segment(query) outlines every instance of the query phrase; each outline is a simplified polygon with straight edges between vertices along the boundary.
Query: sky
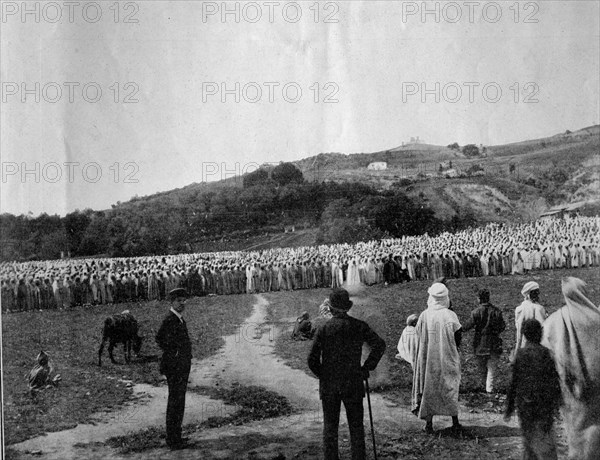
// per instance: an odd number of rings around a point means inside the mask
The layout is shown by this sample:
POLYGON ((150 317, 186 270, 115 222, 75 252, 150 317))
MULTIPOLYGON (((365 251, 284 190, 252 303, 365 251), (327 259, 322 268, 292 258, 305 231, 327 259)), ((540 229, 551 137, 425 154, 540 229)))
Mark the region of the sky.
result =
POLYGON ((2 164, 0 211, 15 214, 65 214, 76 209, 107 209, 119 201, 252 171, 260 164, 297 160, 324 152, 359 153, 391 149, 417 136, 429 144, 445 145, 455 142, 495 145, 548 136, 599 123, 600 3, 595 1, 481 2, 398 2, 389 1, 213 2, 192 1, 82 2, 72 7, 62 2, 24 2, 3 2, 0 35, 0 73, 2 84, 2 103, 0 113, 0 152, 2 164))

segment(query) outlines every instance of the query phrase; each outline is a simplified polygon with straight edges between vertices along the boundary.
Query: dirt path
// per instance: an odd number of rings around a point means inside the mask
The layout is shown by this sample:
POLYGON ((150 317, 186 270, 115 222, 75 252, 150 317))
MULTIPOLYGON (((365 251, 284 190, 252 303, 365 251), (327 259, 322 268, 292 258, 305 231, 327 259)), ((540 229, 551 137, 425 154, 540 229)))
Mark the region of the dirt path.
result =
POLYGON ((268 302, 260 295, 256 295, 253 313, 241 326, 235 334, 224 338, 226 344, 218 353, 193 367, 190 377, 190 386, 209 386, 217 384, 224 386, 237 382, 247 385, 260 385, 276 392, 288 398, 292 404, 299 408, 319 409, 318 381, 306 375, 303 371, 290 368, 274 355, 273 350, 275 340, 284 328, 268 324, 266 319, 268 302))
MULTIPOLYGON (((171 452, 165 448, 149 450, 139 454, 121 456, 114 450, 102 444, 109 437, 135 432, 153 426, 163 426, 167 392, 165 386, 134 385, 134 392, 139 398, 133 403, 116 412, 96 414, 97 423, 80 425, 73 429, 49 434, 10 446, 18 452, 17 458, 71 459, 164 458, 190 459, 245 458, 247 452, 252 451, 255 458, 271 459, 282 453, 287 458, 319 458, 322 421, 318 391, 318 381, 302 371, 288 367, 273 353, 274 341, 286 328, 271 326, 267 321, 267 302, 263 296, 256 294, 253 312, 235 334, 225 337, 225 345, 215 356, 193 362, 189 386, 228 386, 235 382, 246 385, 260 385, 287 397, 294 406, 304 412, 292 416, 251 423, 244 426, 233 426, 204 430, 193 435, 191 440, 196 444, 193 449, 171 452)), ((422 423, 413 416, 406 401, 394 402, 373 393, 371 399, 378 430, 395 433, 410 429, 418 429, 422 423)), ((184 424, 202 421, 211 416, 229 414, 236 408, 188 391, 184 424)), ((496 428, 508 428, 509 435, 515 432, 515 422, 507 425, 497 416, 487 413, 473 413, 464 408, 461 418, 463 424, 476 426, 493 437, 496 428)), ((519 440, 513 436, 504 436, 507 430, 499 430, 496 442, 499 449, 512 447, 519 440)), ((347 425, 342 414, 340 441, 347 444, 347 425)), ((442 428, 450 423, 442 418, 435 428, 442 428)), ((380 375, 375 379, 385 379, 385 364, 380 375)), ((365 409, 365 421, 368 425, 368 413, 365 409)))

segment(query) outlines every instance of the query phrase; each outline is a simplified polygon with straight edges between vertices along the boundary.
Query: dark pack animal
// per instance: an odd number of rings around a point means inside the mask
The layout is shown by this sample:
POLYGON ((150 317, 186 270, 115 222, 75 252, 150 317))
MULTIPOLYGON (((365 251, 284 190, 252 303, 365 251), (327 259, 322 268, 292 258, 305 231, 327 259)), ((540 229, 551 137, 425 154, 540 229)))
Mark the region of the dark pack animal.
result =
POLYGON ((101 360, 105 342, 109 340, 108 351, 112 363, 117 364, 113 356, 113 350, 116 344, 123 343, 124 349, 125 361, 129 364, 131 357, 131 353, 132 347, 137 356, 141 348, 143 338, 138 335, 138 324, 133 315, 128 313, 117 314, 106 318, 104 323, 102 340, 99 351, 99 366, 101 366, 101 360))

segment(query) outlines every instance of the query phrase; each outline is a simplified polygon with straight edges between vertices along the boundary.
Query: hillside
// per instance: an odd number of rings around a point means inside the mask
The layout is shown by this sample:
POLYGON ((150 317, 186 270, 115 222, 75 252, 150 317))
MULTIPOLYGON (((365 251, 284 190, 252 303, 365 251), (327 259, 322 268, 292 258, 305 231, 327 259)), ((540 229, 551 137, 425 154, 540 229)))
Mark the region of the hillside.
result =
MULTIPOLYGON (((335 153, 323 153, 293 162, 302 172, 308 182, 361 182, 384 190, 398 187, 410 196, 424 195, 439 217, 451 216, 468 208, 482 221, 528 219, 555 205, 580 201, 598 201, 600 197, 600 126, 597 125, 544 138, 502 145, 486 146, 485 153, 477 157, 466 157, 460 150, 428 144, 409 144, 378 152, 349 154, 335 153), (386 170, 371 170, 367 167, 374 162, 386 162, 386 170)), ((242 187, 243 180, 237 176, 223 180, 207 183, 194 183, 186 187, 132 200, 119 205, 127 208, 134 201, 151 202, 159 198, 211 192, 227 187, 242 187)))
POLYGON ((102 254, 117 256, 252 249, 354 241, 381 237, 456 230, 493 221, 506 222, 531 221, 556 206, 568 204, 584 213, 600 213, 600 126, 592 126, 577 131, 504 145, 482 146, 436 145, 413 143, 373 153, 323 153, 288 164, 272 165, 244 176, 210 183, 194 183, 181 188, 119 203, 104 211, 77 211, 64 217, 41 215, 35 219, 7 214, 0 216, 2 260, 45 259, 60 257, 61 253, 79 256, 102 254))
MULTIPOLYGON (((477 222, 501 221, 508 222, 532 220, 553 206, 577 201, 600 202, 600 126, 592 126, 573 132, 569 131, 549 137, 502 145, 486 146, 478 157, 465 157, 460 148, 417 143, 408 144, 377 152, 348 154, 336 153, 323 153, 294 162, 308 182, 362 183, 380 190, 400 190, 413 199, 421 201, 434 210, 437 218, 444 219, 471 214, 477 222), (386 162, 386 170, 367 169, 373 162, 386 162)), ((277 246, 295 246, 314 243, 316 233, 313 228, 305 237, 293 237, 283 233, 283 226, 269 221, 251 231, 236 232, 214 239, 206 235, 190 246, 195 250, 250 249, 264 249, 277 246)), ((243 178, 234 177, 210 183, 197 183, 178 189, 126 202, 116 207, 122 209, 154 206, 164 201, 173 201, 184 206, 196 197, 205 197, 229 187, 243 188, 243 178)), ((301 217, 294 222, 299 226, 306 226, 306 219, 301 217)))
POLYGON ((488 221, 494 220, 507 221, 534 218, 551 206, 579 201, 600 201, 600 126, 593 126, 576 131, 544 138, 497 146, 486 146, 484 155, 472 158, 467 157, 458 150, 442 146, 413 144, 370 154, 322 154, 295 162, 308 180, 360 181, 384 189, 399 188, 414 197, 421 195, 435 210, 437 216, 443 218, 470 209, 479 220, 488 221), (373 162, 387 162, 386 170, 371 170, 367 167, 373 162))

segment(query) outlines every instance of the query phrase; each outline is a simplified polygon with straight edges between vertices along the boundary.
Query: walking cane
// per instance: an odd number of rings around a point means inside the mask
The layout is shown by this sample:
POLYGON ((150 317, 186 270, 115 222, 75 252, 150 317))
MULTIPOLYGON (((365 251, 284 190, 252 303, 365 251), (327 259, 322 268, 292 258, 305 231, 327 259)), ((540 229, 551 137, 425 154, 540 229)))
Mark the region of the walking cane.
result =
POLYGON ((368 378, 365 378, 366 389, 366 393, 367 397, 369 413, 371 430, 373 446, 374 455, 374 459, 377 460, 377 455, 375 439, 374 430, 372 411, 371 405, 370 394, 369 386, 368 382, 368 378))

